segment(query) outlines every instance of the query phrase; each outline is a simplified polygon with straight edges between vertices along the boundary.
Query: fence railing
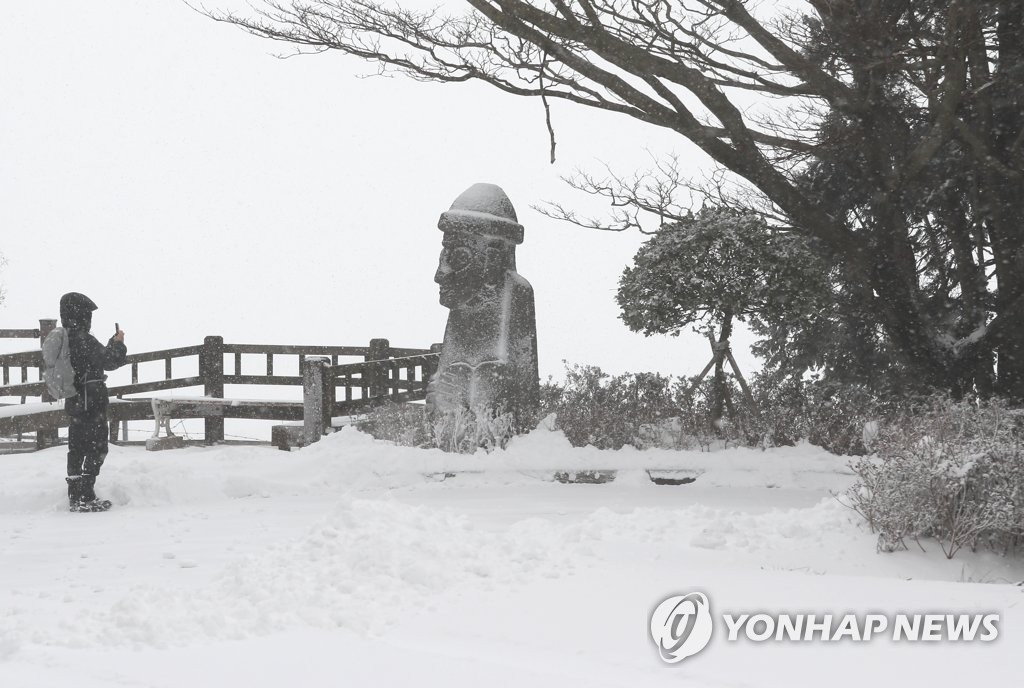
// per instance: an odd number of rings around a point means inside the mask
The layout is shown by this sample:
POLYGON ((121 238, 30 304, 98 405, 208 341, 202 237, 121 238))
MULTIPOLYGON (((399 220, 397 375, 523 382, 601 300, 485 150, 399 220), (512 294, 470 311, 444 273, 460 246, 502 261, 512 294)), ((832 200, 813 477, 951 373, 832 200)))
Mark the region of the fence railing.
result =
POLYGON ((333 361, 321 357, 307 359, 302 364, 304 443, 314 442, 331 427, 333 417, 348 415, 355 411, 390 401, 400 403, 426 399, 427 386, 438 365, 441 345, 433 345, 430 350, 393 350, 407 355, 395 357, 380 357, 386 349, 386 340, 373 340, 365 362, 332 366, 333 361), (338 398, 341 389, 345 398, 338 398))
MULTIPOLYGON (((6 354, 0 354, 0 396, 21 396, 23 404, 27 396, 42 396, 46 393, 45 386, 41 381, 42 365, 42 356, 40 348, 29 351, 6 354), (13 371, 20 371, 20 382, 12 385, 13 371), (33 367, 36 371, 36 382, 29 382, 29 371, 33 367)), ((0 339, 35 339, 41 345, 46 336, 56 327, 56 319, 39 319, 39 329, 0 329, 0 339)))
MULTIPOLYGON (((278 345, 225 343, 221 336, 207 336, 201 345, 130 354, 125 359, 131 382, 109 386, 110 395, 118 399, 110 405, 111 439, 117 442, 120 422, 154 419, 149 397, 124 398, 130 395, 150 394, 201 386, 205 398, 224 399, 226 385, 267 385, 303 388, 303 402, 268 400, 264 403, 240 405, 221 404, 216 413, 205 413, 194 408, 181 417, 203 417, 206 442, 224 442, 224 418, 252 418, 268 420, 304 420, 304 425, 325 432, 334 417, 354 414, 389 400, 402 402, 425 399, 427 383, 436 369, 441 346, 424 349, 391 347, 387 338, 372 339, 367 346, 278 345), (282 374, 281 357, 298 357, 298 375, 282 374), (261 358, 260 373, 243 372, 243 356, 250 363, 253 356, 261 358), (163 363, 161 375, 141 375, 140 364, 163 363), (339 359, 361 357, 362 361, 339 364, 339 359), (309 417, 315 406, 315 420, 309 417)), ((0 397, 19 397, 23 405, 30 398, 49 399, 41 376, 41 352, 37 350, 0 355, 0 369, 3 375, 0 397), (40 371, 36 381, 28 380, 31 367, 40 371), (20 369, 20 381, 13 383, 11 372, 20 369)), ((57 427, 67 425, 66 419, 50 407, 34 412, 4 414, 0 406, 0 436, 36 430, 39 447, 55 440, 57 427)), ((41 337, 41 330, 0 330, 0 334, 12 332, 41 337)))

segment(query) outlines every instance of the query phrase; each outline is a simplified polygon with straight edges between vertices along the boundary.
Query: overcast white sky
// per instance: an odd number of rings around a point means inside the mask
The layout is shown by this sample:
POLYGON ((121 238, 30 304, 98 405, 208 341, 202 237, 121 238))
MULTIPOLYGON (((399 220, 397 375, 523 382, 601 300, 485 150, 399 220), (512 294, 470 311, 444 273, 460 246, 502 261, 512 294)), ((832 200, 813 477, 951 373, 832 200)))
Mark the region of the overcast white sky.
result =
MULTIPOLYGON (((0 327, 29 328, 41 317, 55 317, 61 293, 82 290, 99 304, 93 331, 102 336, 118 321, 127 332, 130 352, 200 343, 204 335, 222 334, 230 342, 363 345, 372 337, 388 337, 395 346, 424 346, 442 339, 447 311, 438 304, 433 277, 441 240, 436 220, 460 192, 477 181, 497 183, 509 194, 527 231, 518 253, 518 271, 535 286, 541 373, 561 376, 562 360, 599 365, 612 372, 651 370, 676 375, 698 373, 709 357, 707 343, 694 335, 677 338, 634 336, 619 320, 613 297, 619 275, 645 237, 583 230, 539 215, 528 207, 544 199, 589 204, 558 180, 578 166, 596 170, 604 160, 626 173, 649 164, 648 150, 679 153, 697 167, 710 167, 706 158, 681 138, 617 116, 554 103, 559 162, 550 166, 541 104, 474 85, 419 84, 403 78, 363 78, 374 66, 336 53, 280 60, 285 47, 208 20, 175 0, 89 2, 5 3, 0 23, 0 248, 9 262, 0 274, 8 298, 0 308, 0 327)), ((757 366, 741 341, 735 345, 738 360, 746 371, 757 366)), ((0 340, 2 350, 23 349, 26 344, 0 340)))

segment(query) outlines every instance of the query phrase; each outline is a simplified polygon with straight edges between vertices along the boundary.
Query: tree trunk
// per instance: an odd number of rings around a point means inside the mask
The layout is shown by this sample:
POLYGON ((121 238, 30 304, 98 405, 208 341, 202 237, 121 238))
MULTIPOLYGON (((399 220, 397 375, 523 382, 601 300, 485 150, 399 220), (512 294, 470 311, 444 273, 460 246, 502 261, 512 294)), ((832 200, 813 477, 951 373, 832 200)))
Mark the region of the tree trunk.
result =
POLYGON ((715 354, 715 368, 713 381, 712 414, 712 423, 716 432, 720 437, 724 434, 722 428, 722 420, 725 414, 726 404, 730 402, 728 391, 728 383, 725 372, 725 349, 728 345, 732 330, 732 316, 731 312, 724 312, 719 338, 716 344, 712 335, 712 343, 715 354))
POLYGON ((997 31, 998 54, 991 95, 991 127, 984 133, 988 150, 1001 165, 985 164, 985 182, 982 191, 989 227, 998 286, 998 315, 1010 321, 1003 323, 998 342, 998 371, 997 392, 1017 402, 1024 402, 1024 317, 1011 311, 1012 306, 1024 293, 1024 195, 1022 188, 1020 159, 1024 154, 1024 27, 1024 6, 1018 1, 1001 2, 997 31), (1016 178, 1007 170, 1017 170, 1016 178))
MULTIPOLYGON (((954 263, 956 281, 960 288, 963 304, 961 310, 961 327, 954 333, 958 338, 967 337, 986 325, 988 311, 985 304, 987 290, 984 270, 975 259, 974 240, 964 204, 960 201, 957 194, 950 189, 938 212, 949 237, 954 263)), ((988 398, 994 393, 995 385, 994 353, 992 347, 984 342, 963 351, 956 361, 954 372, 956 387, 952 390, 957 399, 974 390, 981 398, 988 398)))

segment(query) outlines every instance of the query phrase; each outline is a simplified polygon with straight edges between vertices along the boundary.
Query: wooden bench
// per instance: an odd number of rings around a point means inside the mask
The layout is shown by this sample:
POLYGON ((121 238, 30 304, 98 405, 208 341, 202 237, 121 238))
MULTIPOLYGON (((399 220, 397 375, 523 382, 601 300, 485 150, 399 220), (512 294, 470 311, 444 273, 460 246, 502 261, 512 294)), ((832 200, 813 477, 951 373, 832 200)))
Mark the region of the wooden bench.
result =
POLYGON ((67 425, 67 421, 63 401, 53 402, 33 402, 0 406, 0 435, 15 435, 25 432, 35 432, 40 427, 58 427, 67 425))
MULTIPOLYGON (((37 449, 60 444, 57 433, 59 429, 69 425, 69 418, 64 410, 64 401, 52 401, 50 402, 31 402, 20 404, 0 405, 0 436, 19 436, 23 433, 37 433, 37 449), (45 438, 45 442, 39 443, 40 434, 45 438)), ((117 426, 121 421, 147 419, 151 417, 150 404, 148 399, 140 399, 126 400, 111 398, 108 409, 108 417, 110 421, 112 442, 117 442, 117 426)))
POLYGON ((181 447, 185 444, 184 439, 172 432, 170 425, 172 418, 185 419, 225 417, 238 418, 264 418, 271 416, 283 420, 303 419, 303 401, 287 401, 240 399, 230 399, 211 397, 155 397, 150 400, 155 426, 153 435, 146 442, 146 449, 152 451, 181 447), (164 431, 164 437, 160 436, 161 427, 164 431))

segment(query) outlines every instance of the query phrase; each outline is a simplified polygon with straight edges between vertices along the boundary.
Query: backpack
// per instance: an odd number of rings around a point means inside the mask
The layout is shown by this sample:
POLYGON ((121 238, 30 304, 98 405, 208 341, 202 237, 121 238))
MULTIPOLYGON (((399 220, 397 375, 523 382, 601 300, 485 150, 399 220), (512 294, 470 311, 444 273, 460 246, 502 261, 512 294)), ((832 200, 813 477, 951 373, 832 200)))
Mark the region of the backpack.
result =
POLYGON ((45 339, 42 347, 43 365, 42 377, 50 394, 57 400, 73 397, 78 395, 74 385, 75 373, 70 361, 70 348, 66 331, 62 328, 56 328, 45 339))

